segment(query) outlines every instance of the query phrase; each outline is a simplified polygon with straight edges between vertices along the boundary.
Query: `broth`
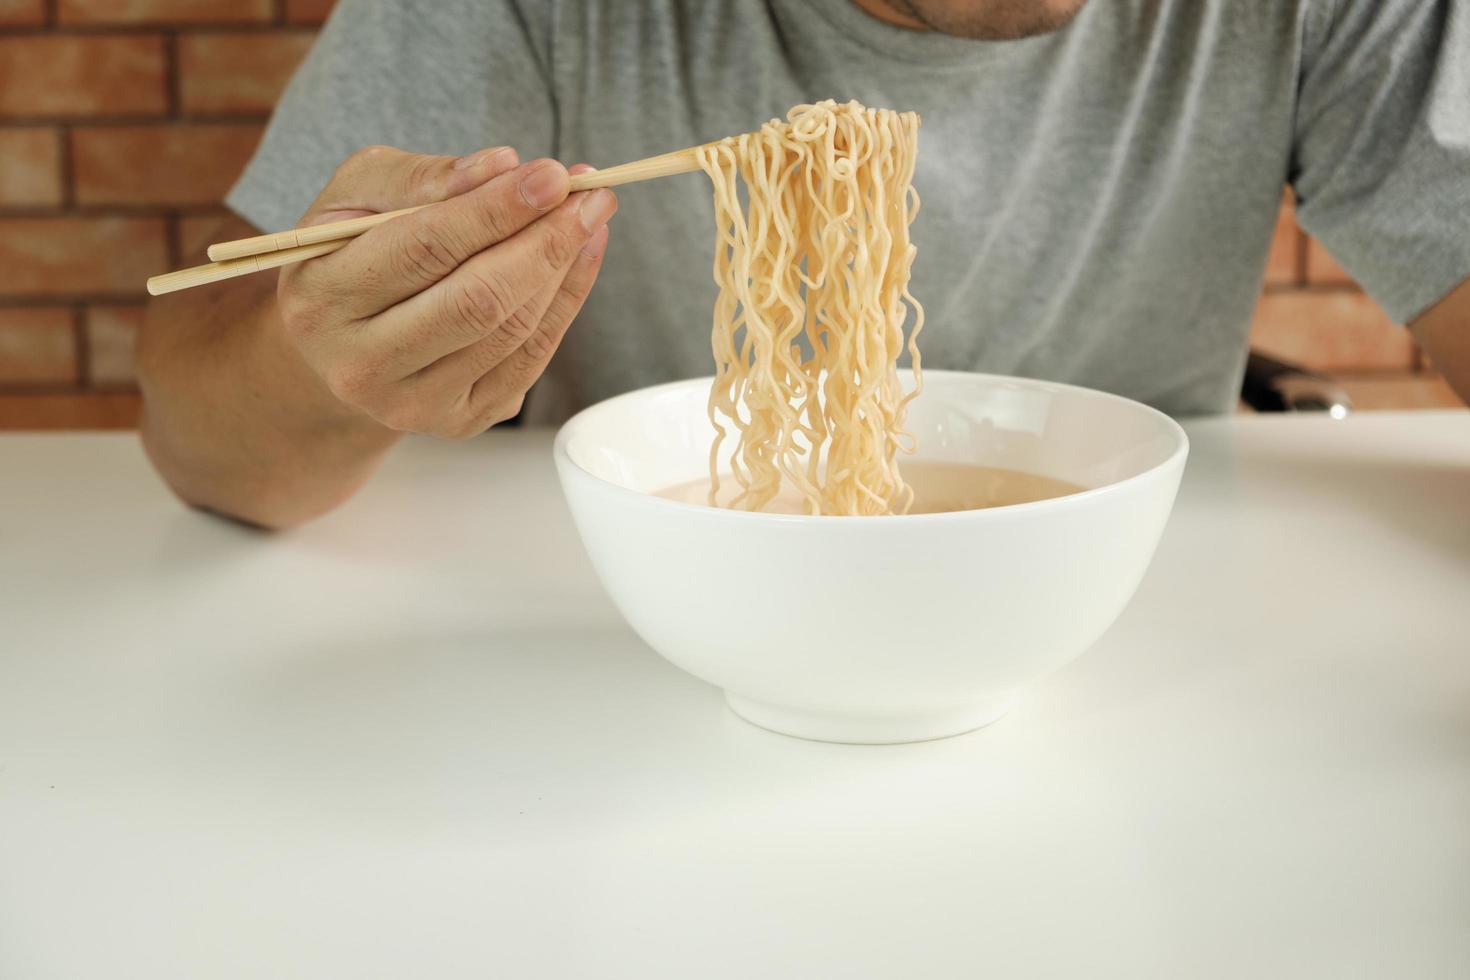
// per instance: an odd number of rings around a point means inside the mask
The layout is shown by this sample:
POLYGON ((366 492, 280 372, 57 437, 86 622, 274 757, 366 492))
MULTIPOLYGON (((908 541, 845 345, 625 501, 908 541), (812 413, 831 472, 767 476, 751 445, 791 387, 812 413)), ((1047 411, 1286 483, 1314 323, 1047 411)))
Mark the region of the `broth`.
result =
MULTIPOLYGON (((1081 492, 1085 487, 1048 477, 1007 469, 937 461, 909 460, 902 463, 902 477, 915 490, 914 502, 908 514, 940 513, 980 509, 1045 500, 1081 492)), ((656 491, 655 496, 685 503, 707 504, 710 480, 705 477, 656 491)), ((761 511, 766 513, 807 514, 805 502, 792 488, 783 485, 781 492, 761 511)), ((731 476, 721 477, 719 504, 728 504, 739 488, 731 476)))

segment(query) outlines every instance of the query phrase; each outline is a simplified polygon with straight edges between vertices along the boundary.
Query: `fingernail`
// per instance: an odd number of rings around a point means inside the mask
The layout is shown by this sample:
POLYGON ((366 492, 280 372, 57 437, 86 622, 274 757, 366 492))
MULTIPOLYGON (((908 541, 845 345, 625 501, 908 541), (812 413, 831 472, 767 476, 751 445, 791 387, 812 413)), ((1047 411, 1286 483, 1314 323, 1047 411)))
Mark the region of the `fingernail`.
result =
POLYGON ((453 165, 453 170, 461 170, 468 169, 480 163, 508 153, 513 159, 515 152, 512 147, 496 147, 475 152, 458 158, 453 165))
POLYGON ((604 251, 609 235, 609 228, 605 225, 595 232, 581 250, 582 255, 590 259, 595 259, 604 251))
POLYGON ((520 192, 527 205, 537 210, 545 210, 559 201, 565 196, 568 185, 568 178, 565 170, 561 166, 551 163, 546 163, 524 176, 520 184, 520 192))
POLYGON ((584 229, 591 231, 605 224, 616 210, 616 200, 614 195, 606 189, 596 189, 586 194, 579 208, 579 219, 584 229))

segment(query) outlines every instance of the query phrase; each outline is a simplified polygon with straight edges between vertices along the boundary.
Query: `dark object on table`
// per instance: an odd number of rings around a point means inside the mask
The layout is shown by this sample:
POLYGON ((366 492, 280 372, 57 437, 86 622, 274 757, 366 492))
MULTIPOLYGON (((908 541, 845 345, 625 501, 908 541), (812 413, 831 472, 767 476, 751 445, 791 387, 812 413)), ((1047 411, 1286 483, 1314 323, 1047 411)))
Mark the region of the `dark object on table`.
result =
POLYGON ((1351 401, 1345 390, 1329 377, 1299 366, 1271 358, 1252 350, 1249 354, 1242 386, 1241 399, 1256 412, 1324 411, 1339 419, 1351 411, 1351 401))

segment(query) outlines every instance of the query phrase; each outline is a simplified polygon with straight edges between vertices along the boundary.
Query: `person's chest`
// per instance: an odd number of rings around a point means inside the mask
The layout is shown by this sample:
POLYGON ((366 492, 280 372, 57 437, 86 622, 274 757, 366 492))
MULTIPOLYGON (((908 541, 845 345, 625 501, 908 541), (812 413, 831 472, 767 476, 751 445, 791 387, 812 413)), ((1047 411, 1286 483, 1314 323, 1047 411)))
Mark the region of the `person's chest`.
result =
MULTIPOLYGON (((1093 1, 1067 30, 1021 42, 975 43, 976 58, 941 66, 885 57, 793 0, 782 0, 772 15, 763 4, 733 1, 690 6, 697 14, 658 17, 610 4, 588 41, 563 46, 555 70, 559 115, 558 154, 607 165, 751 129, 794 104, 828 98, 919 111, 924 118, 916 185, 924 204, 912 231, 919 250, 912 287, 930 316, 922 342, 926 363, 940 367, 1036 374, 1103 386, 1188 412, 1190 399, 1217 402, 1234 364, 1222 362, 1208 393, 1198 390, 1199 358, 1241 346, 1287 167, 1296 63, 1291 5, 1093 1), (1188 381, 1195 393, 1174 393, 1188 381)), ((580 403, 637 385, 708 371, 713 229, 708 183, 698 174, 625 188, 601 282, 567 345, 560 368, 580 403)))

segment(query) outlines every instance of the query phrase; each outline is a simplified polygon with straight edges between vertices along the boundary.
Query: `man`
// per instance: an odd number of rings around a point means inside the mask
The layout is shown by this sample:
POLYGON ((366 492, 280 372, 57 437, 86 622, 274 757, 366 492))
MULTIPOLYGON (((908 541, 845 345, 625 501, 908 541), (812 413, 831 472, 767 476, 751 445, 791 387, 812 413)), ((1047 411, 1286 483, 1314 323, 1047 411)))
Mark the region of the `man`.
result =
POLYGON ((259 151, 228 200, 243 220, 217 230, 215 240, 431 202, 436 206, 379 227, 327 258, 155 301, 141 342, 146 447, 184 500, 267 526, 290 526, 346 500, 405 431, 465 437, 518 413, 542 422, 622 390, 709 371, 712 226, 708 182, 695 174, 623 188, 616 240, 609 242, 612 191, 567 195, 567 170, 549 158, 617 163, 749 130, 794 104, 830 97, 922 113, 914 292, 927 307, 926 365, 1048 377, 1113 390, 1178 414, 1229 410, 1236 397, 1251 316, 1284 180, 1296 187, 1299 219, 1421 344, 1463 396, 1470 395, 1470 3, 1463 0, 344 0, 286 93, 259 151))

